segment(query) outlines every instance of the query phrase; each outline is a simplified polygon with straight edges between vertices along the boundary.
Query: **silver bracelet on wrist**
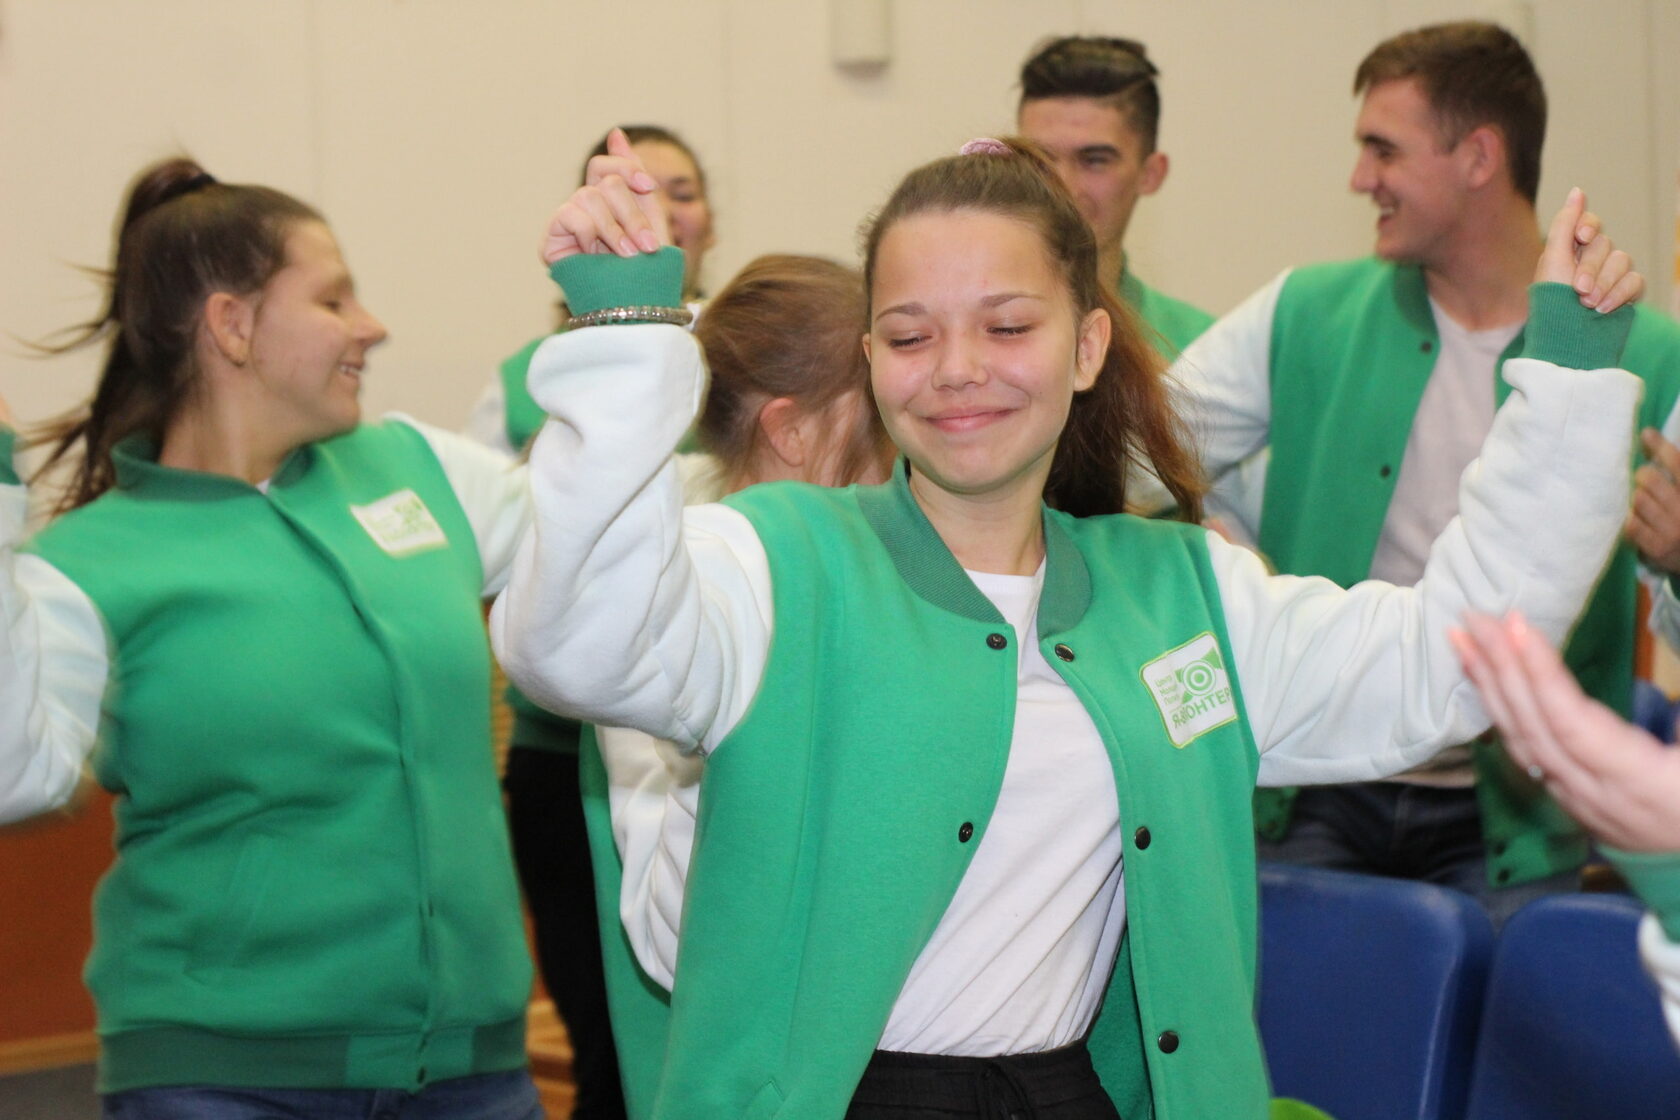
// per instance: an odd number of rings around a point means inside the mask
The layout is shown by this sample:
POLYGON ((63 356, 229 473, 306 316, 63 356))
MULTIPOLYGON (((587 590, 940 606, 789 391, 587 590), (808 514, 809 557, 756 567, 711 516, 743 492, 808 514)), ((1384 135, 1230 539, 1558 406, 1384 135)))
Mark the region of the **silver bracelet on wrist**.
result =
POLYGON ((686 327, 693 319, 693 314, 687 307, 669 307, 644 305, 604 308, 571 317, 566 322, 566 330, 599 325, 625 323, 663 323, 686 327))

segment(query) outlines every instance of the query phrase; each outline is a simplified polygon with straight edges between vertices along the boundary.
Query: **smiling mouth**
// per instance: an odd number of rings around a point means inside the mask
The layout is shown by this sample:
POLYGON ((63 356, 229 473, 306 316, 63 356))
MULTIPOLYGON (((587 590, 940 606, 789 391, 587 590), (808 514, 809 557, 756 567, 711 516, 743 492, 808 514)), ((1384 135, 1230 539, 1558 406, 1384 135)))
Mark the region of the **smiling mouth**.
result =
POLYGON ((978 409, 960 412, 926 417, 927 422, 941 431, 949 433, 961 433, 980 429, 1009 415, 1012 410, 1006 409, 978 409))

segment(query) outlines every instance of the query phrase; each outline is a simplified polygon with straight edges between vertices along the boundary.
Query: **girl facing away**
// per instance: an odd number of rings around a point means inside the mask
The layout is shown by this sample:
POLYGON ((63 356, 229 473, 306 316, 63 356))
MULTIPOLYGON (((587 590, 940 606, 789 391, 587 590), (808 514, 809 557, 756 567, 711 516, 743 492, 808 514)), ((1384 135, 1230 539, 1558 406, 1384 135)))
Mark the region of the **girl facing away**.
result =
POLYGON ((337 242, 319 212, 272 188, 221 183, 187 159, 152 165, 132 185, 117 234, 108 307, 84 338, 109 347, 88 409, 60 429, 52 457, 77 461, 64 512, 33 538, 23 538, 25 489, 12 466, 14 430, 0 428, 0 820, 14 820, 64 803, 88 761, 99 783, 116 794, 116 858, 94 897, 95 944, 85 973, 98 1010, 103 1111, 108 1118, 326 1116, 541 1118, 524 1060, 524 1018, 531 977, 488 732, 489 663, 479 603, 502 585, 528 514, 522 475, 471 442, 402 418, 362 424, 358 391, 385 328, 361 302, 337 242))
POLYGON ((550 226, 544 253, 577 309, 623 300, 647 323, 576 330, 543 344, 532 364, 532 394, 553 417, 532 447, 533 526, 491 624, 508 671, 543 702, 601 723, 633 727, 706 756, 687 882, 666 874, 625 922, 649 976, 672 991, 654 1117, 903 1117, 1028 1111, 1040 1117, 1264 1117, 1269 1089, 1254 1025, 1255 883, 1249 801, 1255 784, 1346 780, 1395 773, 1489 722, 1447 646, 1446 628, 1467 609, 1521 609, 1553 638, 1567 630, 1613 543, 1623 511, 1636 380, 1613 368, 1622 321, 1584 310, 1569 285, 1580 271, 1624 301, 1641 285, 1573 195, 1553 226, 1537 277, 1528 353, 1504 368, 1516 389, 1417 588, 1268 576, 1257 559, 1194 526, 1119 516, 1131 466, 1146 455, 1192 517, 1198 484, 1137 327, 1102 289, 1090 232, 1036 151, 990 140, 910 173, 869 228, 865 268, 872 391, 900 457, 887 484, 838 490, 770 484, 684 511, 670 452, 694 415, 703 375, 692 339, 667 325, 680 298, 680 258, 662 250, 658 208, 634 188, 636 163, 620 137, 550 226))

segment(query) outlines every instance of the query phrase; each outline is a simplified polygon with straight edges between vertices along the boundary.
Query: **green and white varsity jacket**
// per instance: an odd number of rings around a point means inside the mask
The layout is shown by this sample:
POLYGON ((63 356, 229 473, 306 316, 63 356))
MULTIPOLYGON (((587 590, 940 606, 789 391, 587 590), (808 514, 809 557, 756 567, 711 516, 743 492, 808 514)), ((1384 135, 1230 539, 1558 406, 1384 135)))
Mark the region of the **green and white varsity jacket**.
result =
MULTIPOLYGON (((1368 258, 1290 270, 1251 297, 1202 336, 1173 368, 1184 389, 1211 476, 1270 444, 1271 453, 1258 545, 1280 572, 1323 575, 1346 587, 1367 578, 1418 403, 1435 362, 1439 341, 1420 269, 1368 258)), ((1533 781, 1514 769, 1490 734, 1474 750, 1491 885, 1513 885, 1580 865, 1586 854, 1586 838, 1533 781)), ((1589 693, 1625 714, 1630 700, 1635 619, 1636 563, 1630 547, 1619 545, 1570 642, 1565 656, 1589 693)), ((1621 364, 1644 382, 1637 423, 1662 429, 1680 400, 1680 325, 1644 308, 1620 311, 1598 326, 1607 333, 1626 331, 1621 364)), ((1278 836, 1288 827, 1292 790, 1262 793, 1255 810, 1263 833, 1278 836)), ((1541 309, 1504 355, 1520 353, 1541 309)), ((1496 403, 1512 392, 1508 376, 1495 383, 1496 403)), ((1552 313, 1566 314, 1569 296, 1560 289, 1552 313)))
POLYGON ((1129 268, 1123 268, 1117 290, 1120 299, 1135 311, 1166 345, 1162 349, 1163 356, 1169 361, 1175 358, 1215 321, 1214 316, 1190 304, 1145 285, 1129 268))
MULTIPOLYGON (((886 487, 833 491, 778 485, 684 512, 670 452, 694 415, 704 374, 691 340, 677 328, 649 325, 578 331, 546 342, 533 359, 532 394, 552 416, 531 452, 536 527, 492 616, 492 635, 508 672, 542 704, 709 752, 688 883, 655 884, 644 929, 626 931, 654 980, 673 984, 669 1026, 654 1116, 841 1116, 911 964, 951 898, 995 802, 1011 733, 1016 660, 997 652, 998 618, 927 524, 900 475, 886 487)), ((1584 599, 1619 527, 1637 381, 1621 372, 1583 373, 1524 358, 1508 372, 1517 387, 1440 557, 1417 589, 1269 577, 1252 554, 1180 525, 1046 514, 1047 561, 1039 640, 1077 655, 1050 660, 1085 705, 1109 753, 1128 836, 1125 851, 1129 930, 1091 1043, 1106 1085, 1128 1117, 1264 1117, 1268 1090, 1252 1019, 1255 904, 1248 799, 1254 783, 1353 780, 1398 772, 1488 723, 1443 634, 1464 610, 1523 609, 1547 634, 1562 635, 1584 599), (1212 695, 1186 692, 1188 659, 1219 663, 1212 695)))
POLYGON ((142 440, 117 449, 118 486, 19 545, 25 494, 13 473, 0 493, 0 819, 14 819, 64 802, 86 760, 116 800, 116 860, 95 896, 95 944, 86 975, 98 1008, 103 1092, 169 1084, 413 1088, 434 1080, 521 1067, 530 970, 488 732, 488 655, 480 615, 481 597, 500 588, 528 516, 521 472, 465 439, 393 419, 293 452, 263 491, 235 478, 162 467, 142 440))

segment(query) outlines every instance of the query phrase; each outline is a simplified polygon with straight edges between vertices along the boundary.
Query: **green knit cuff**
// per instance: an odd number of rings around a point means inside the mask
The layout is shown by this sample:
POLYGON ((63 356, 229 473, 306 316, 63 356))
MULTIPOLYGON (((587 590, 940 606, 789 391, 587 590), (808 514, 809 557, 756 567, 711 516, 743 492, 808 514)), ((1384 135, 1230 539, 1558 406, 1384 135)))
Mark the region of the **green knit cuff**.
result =
POLYGON ((681 250, 673 246, 666 246, 654 253, 642 253, 627 258, 609 254, 575 254, 555 262, 550 268, 551 276, 564 292, 568 308, 574 316, 608 308, 634 306, 681 307, 684 258, 681 250))
POLYGON ((17 434, 15 430, 0 423, 0 485, 19 485, 22 480, 16 469, 15 457, 17 434))
POLYGON ((1632 889, 1653 911, 1670 939, 1680 943, 1680 853, 1661 853, 1627 852, 1602 844, 1601 851, 1624 877, 1632 889))
POLYGON ((1606 315, 1581 306, 1578 294, 1568 285, 1554 282, 1532 284, 1529 291, 1530 313, 1526 328, 1522 356, 1541 359, 1563 367, 1584 370, 1612 368, 1620 365, 1623 347, 1634 320, 1634 307, 1628 304, 1606 315))

